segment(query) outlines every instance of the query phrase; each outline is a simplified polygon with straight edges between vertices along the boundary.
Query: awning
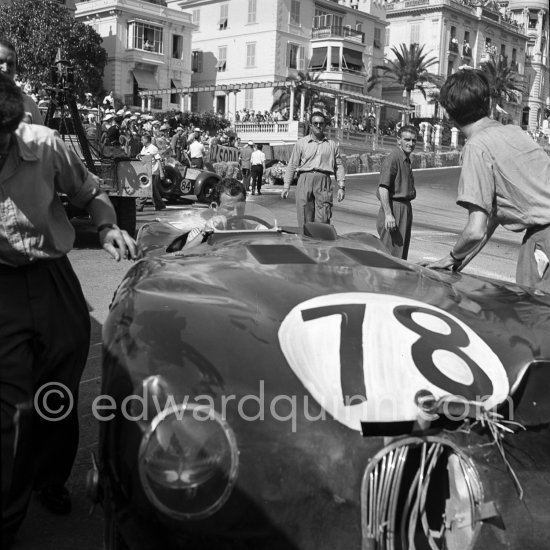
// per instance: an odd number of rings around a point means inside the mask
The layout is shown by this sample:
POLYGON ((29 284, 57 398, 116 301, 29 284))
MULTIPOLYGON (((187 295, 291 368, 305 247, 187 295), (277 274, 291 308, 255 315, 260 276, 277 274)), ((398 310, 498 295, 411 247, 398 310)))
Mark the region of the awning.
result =
POLYGON ((143 70, 135 69, 132 71, 134 77, 138 84, 138 88, 143 89, 155 89, 159 88, 158 84, 155 77, 153 73, 143 70))
POLYGON ((181 80, 173 78, 171 80, 171 88, 183 88, 183 86, 181 80))
POLYGON ((326 63, 328 47, 322 47, 320 48, 315 48, 312 52, 312 56, 310 60, 309 67, 313 68, 326 67, 326 63))
POLYGON ((351 66, 358 66, 360 71, 363 66, 362 57, 362 53, 358 51, 347 48, 343 48, 343 58, 348 68, 351 66))

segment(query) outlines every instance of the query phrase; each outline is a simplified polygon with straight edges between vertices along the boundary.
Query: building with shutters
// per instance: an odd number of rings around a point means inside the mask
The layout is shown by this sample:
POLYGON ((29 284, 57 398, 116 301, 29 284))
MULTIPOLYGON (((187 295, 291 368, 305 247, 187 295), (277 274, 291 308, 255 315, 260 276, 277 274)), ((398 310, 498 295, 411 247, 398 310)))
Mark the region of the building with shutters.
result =
MULTIPOLYGON (((544 106, 546 101, 550 104, 548 88, 548 0, 531 0, 531 4, 523 0, 507 0, 503 2, 470 0, 403 0, 386 3, 386 18, 390 24, 386 37, 386 58, 393 57, 391 47, 414 43, 425 45, 425 51, 437 59, 437 64, 431 67, 430 71, 445 77, 464 65, 477 68, 492 55, 510 67, 524 82, 526 89, 525 94, 518 94, 515 101, 505 102, 502 121, 521 125, 527 129, 535 129, 544 114, 544 106)), ((440 115, 435 97, 425 99, 417 90, 412 97, 417 117, 431 117, 440 115)), ((384 88, 384 98, 395 100, 403 94, 401 89, 384 88)), ((397 113, 387 109, 386 117, 398 118, 397 113)))
POLYGON ((139 93, 148 89, 169 88, 178 88, 189 86, 191 81, 191 35, 194 28, 190 15, 178 9, 169 8, 164 0, 83 0, 76 3, 76 19, 92 26, 103 39, 103 46, 107 52, 108 58, 104 76, 104 89, 114 92, 115 98, 127 106, 164 110, 175 109, 184 110, 190 108, 185 102, 185 97, 177 93, 169 94, 153 98, 147 106, 139 93))
MULTIPOLYGON (((520 24, 525 31, 527 36, 524 71, 526 91, 524 97, 521 123, 524 128, 535 130, 545 126, 545 116, 550 113, 550 38, 549 5, 548 0, 508 0, 505 4, 508 17, 520 24)), ((545 128, 548 129, 548 121, 545 128)))
POLYGON ((232 118, 235 112, 245 109, 263 112, 272 108, 274 88, 270 87, 241 87, 241 91, 229 93, 220 88, 253 83, 284 81, 297 75, 299 71, 308 71, 318 79, 318 83, 332 89, 350 92, 347 98, 342 96, 338 111, 347 115, 360 115, 365 107, 365 101, 350 96, 354 93, 364 94, 366 80, 375 64, 382 62, 384 36, 386 25, 383 3, 373 0, 168 0, 166 4, 180 9, 191 17, 196 28, 192 40, 192 87, 208 87, 208 90, 191 92, 192 109, 198 111, 214 111, 232 118))

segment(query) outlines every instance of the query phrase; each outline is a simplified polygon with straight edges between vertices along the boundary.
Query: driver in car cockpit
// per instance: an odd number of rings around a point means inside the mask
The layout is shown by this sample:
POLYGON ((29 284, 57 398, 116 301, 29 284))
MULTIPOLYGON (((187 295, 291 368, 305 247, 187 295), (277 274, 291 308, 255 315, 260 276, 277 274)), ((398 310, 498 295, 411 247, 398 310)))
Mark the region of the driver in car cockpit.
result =
POLYGON ((211 205, 218 211, 224 212, 216 215, 209 219, 204 227, 198 227, 194 228, 188 233, 186 242, 182 248, 188 248, 196 246, 204 242, 206 230, 225 229, 227 218, 234 216, 243 216, 245 211, 246 191, 244 184, 233 178, 223 178, 213 191, 214 199, 211 205))

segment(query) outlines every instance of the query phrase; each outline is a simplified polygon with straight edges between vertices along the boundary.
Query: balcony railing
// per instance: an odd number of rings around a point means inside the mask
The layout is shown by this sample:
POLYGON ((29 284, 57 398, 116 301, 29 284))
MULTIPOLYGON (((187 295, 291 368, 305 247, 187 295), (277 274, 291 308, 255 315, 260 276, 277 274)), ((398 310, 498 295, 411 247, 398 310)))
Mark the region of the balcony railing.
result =
POLYGON ((453 53, 458 54, 459 50, 459 45, 457 40, 456 39, 452 39, 450 40, 448 48, 449 52, 453 53))
POLYGON ((513 71, 518 72, 519 67, 517 62, 515 61, 511 61, 510 66, 510 70, 513 71))
POLYGON ((462 56, 464 57, 471 58, 472 52, 471 47, 468 45, 463 45, 462 48, 462 56))
POLYGON ((328 26, 324 27, 312 28, 312 39, 341 38, 349 38, 349 39, 363 44, 364 42, 365 36, 363 32, 355 30, 345 26, 328 26))

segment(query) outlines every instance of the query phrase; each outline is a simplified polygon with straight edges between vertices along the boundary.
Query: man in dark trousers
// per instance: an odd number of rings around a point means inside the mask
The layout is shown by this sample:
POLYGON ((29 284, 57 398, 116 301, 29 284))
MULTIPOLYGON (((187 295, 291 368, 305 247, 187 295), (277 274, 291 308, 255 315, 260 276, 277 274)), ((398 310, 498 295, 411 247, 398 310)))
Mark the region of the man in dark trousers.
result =
POLYGON ((324 134, 326 122, 323 112, 317 111, 311 115, 310 134, 298 140, 294 148, 285 172, 284 185, 281 195, 283 199, 287 198, 295 172, 299 174, 296 193, 296 205, 298 224, 302 230, 305 222, 313 221, 329 224, 332 216, 333 198, 333 186, 330 175, 335 175, 338 187, 337 197, 338 203, 345 198, 345 172, 337 143, 327 138, 324 134))
POLYGON ((52 512, 62 514, 70 513, 71 501, 65 485, 70 473, 78 445, 78 427, 77 406, 79 381, 86 362, 90 333, 89 312, 78 280, 67 257, 74 240, 75 232, 66 215, 58 193, 64 193, 74 205, 87 210, 98 229, 100 244, 114 259, 137 258, 138 251, 132 238, 116 226, 116 214, 108 197, 100 189, 100 180, 89 172, 77 156, 67 148, 57 133, 43 126, 22 123, 25 113, 23 94, 8 76, 0 75, 0 302, 0 386, 2 547, 7 549, 24 517, 32 490, 36 490, 41 503, 52 512))
POLYGON ((263 151, 263 144, 257 144, 255 149, 252 153, 250 160, 251 166, 251 194, 254 195, 257 189, 258 195, 261 195, 261 190, 263 175, 265 168, 266 157, 263 151))
POLYGON ((252 141, 248 141, 248 142, 239 152, 239 160, 242 174, 243 182, 246 190, 249 190, 251 171, 251 155, 252 157, 254 143, 252 141))
POLYGON ((413 126, 405 125, 399 129, 396 149, 384 160, 381 171, 377 196, 381 204, 377 220, 377 229, 381 240, 392 255, 399 258, 407 259, 410 241, 413 216, 411 202, 416 197, 416 193, 410 157, 415 148, 417 139, 417 132, 413 126))

